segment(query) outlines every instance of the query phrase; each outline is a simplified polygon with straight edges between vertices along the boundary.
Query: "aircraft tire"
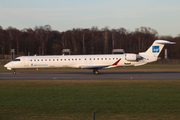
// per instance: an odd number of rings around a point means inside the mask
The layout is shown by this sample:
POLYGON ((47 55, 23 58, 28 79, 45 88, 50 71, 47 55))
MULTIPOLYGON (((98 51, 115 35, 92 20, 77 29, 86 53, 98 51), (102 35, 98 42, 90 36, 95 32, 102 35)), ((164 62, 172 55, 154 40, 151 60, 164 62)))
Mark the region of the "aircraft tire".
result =
POLYGON ((98 75, 99 73, 98 69, 97 71, 96 69, 94 72, 95 75, 98 75))
POLYGON ((13 74, 16 74, 16 72, 14 68, 13 74))

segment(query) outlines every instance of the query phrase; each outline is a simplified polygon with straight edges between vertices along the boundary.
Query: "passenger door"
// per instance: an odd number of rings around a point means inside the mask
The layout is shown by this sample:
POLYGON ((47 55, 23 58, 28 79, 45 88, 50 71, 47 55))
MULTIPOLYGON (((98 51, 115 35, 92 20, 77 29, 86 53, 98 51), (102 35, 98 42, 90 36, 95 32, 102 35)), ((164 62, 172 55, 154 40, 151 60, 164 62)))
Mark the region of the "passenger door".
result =
POLYGON ((24 57, 23 64, 24 62, 24 67, 28 67, 29 65, 29 57, 24 57))

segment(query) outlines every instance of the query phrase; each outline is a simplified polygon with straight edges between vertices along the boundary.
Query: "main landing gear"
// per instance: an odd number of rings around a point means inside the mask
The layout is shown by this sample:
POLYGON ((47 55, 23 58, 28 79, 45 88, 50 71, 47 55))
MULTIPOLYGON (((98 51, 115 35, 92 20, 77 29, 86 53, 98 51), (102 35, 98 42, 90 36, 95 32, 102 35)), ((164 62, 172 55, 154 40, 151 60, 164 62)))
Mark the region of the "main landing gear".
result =
POLYGON ((95 75, 98 75, 99 73, 98 69, 94 69, 93 72, 95 75))

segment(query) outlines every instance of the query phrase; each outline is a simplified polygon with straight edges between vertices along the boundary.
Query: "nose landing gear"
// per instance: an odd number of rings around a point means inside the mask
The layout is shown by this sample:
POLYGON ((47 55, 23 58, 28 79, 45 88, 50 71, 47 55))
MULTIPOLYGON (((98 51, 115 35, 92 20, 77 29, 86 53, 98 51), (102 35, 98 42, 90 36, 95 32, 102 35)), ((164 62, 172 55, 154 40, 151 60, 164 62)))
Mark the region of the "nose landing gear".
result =
POLYGON ((14 68, 13 70, 13 74, 16 74, 16 72, 14 68))

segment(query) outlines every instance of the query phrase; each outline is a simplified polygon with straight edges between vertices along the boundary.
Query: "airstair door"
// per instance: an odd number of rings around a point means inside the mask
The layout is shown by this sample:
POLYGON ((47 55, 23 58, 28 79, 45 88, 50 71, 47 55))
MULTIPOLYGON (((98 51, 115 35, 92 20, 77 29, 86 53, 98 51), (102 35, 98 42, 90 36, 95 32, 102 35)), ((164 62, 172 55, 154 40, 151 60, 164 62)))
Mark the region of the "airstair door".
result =
POLYGON ((24 63, 24 66, 27 67, 29 66, 29 59, 28 58, 30 57, 24 57, 24 61, 23 59, 24 63))

